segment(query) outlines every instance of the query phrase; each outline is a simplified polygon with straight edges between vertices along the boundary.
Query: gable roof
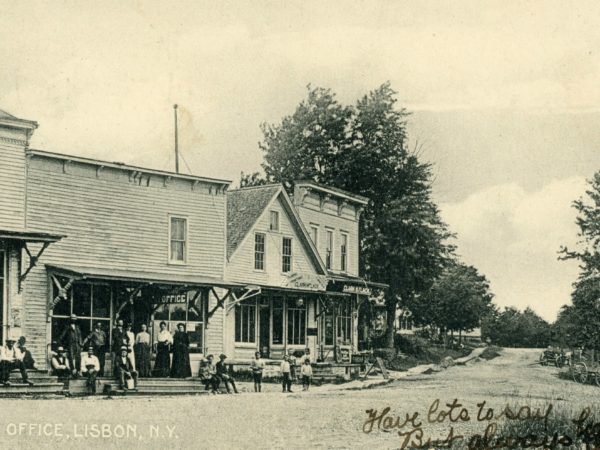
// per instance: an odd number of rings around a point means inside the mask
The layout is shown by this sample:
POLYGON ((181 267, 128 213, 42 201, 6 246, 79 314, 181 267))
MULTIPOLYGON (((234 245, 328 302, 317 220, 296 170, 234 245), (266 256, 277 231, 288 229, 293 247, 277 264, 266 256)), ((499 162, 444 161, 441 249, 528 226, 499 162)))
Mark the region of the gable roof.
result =
POLYGON ((259 186, 227 191, 227 259, 232 255, 271 201, 281 190, 281 185, 267 185, 263 186, 259 186))
POLYGON ((231 257, 264 212, 275 198, 281 196, 284 209, 288 214, 297 234, 307 251, 309 257, 317 270, 323 274, 327 274, 327 270, 318 252, 290 198, 281 185, 277 184, 266 185, 244 188, 227 192, 227 260, 231 257))

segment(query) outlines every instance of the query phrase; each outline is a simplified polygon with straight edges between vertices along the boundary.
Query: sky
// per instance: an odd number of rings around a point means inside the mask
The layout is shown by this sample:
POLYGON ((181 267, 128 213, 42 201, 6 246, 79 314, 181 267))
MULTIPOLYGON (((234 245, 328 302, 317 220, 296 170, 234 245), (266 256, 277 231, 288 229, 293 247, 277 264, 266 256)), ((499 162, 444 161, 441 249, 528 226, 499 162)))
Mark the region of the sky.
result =
POLYGON ((331 88, 342 103, 351 103, 388 80, 398 93, 399 105, 411 111, 409 127, 411 145, 422 145, 422 157, 434 165, 434 195, 449 226, 456 234, 460 257, 489 277, 497 306, 531 307, 548 320, 553 320, 560 306, 570 301, 571 284, 578 274, 577 263, 557 261, 558 248, 576 241, 575 213, 570 204, 586 190, 586 182, 600 166, 600 29, 597 25, 600 3, 553 1, 290 1, 214 2, 192 1, 61 1, 45 2, 0 0, 0 109, 39 123, 31 147, 172 171, 173 167, 173 104, 179 104, 182 171, 238 181, 240 172, 258 171, 262 157, 260 123, 277 123, 305 97, 307 84, 331 88))

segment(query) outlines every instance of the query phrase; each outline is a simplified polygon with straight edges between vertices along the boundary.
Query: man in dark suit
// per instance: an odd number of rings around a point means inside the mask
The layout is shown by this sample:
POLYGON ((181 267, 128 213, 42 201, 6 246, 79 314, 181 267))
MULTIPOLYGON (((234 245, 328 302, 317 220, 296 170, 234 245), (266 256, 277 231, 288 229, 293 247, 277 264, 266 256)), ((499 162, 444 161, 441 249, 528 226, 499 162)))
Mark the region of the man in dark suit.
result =
POLYGON ((113 367, 114 367, 113 371, 116 375, 116 361, 119 355, 121 346, 125 346, 128 347, 128 337, 126 332, 124 328, 124 322, 122 319, 118 319, 115 327, 112 331, 112 355, 113 367))
POLYGON ((78 377, 81 372, 82 335, 79 327, 77 324, 77 315, 71 315, 69 327, 63 332, 59 340, 67 350, 70 367, 74 377, 78 377))

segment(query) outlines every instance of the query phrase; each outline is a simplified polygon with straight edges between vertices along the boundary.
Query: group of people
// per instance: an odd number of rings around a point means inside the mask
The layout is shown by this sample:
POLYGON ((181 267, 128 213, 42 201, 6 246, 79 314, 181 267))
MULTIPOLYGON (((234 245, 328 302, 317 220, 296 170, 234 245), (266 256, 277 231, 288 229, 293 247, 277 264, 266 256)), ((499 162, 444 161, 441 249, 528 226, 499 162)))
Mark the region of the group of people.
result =
POLYGON ((26 347, 26 341, 25 337, 21 337, 18 341, 18 345, 14 345, 17 343, 14 339, 6 339, 6 346, 0 346, 0 382, 5 386, 10 386, 10 373, 17 368, 20 372, 23 383, 33 387, 34 383, 28 379, 27 369, 35 369, 35 362, 30 353, 26 347))
MULTIPOLYGON (((115 377, 119 382, 121 388, 125 390, 135 388, 138 377, 163 377, 184 378, 192 376, 189 355, 189 339, 183 323, 178 324, 178 330, 173 334, 168 331, 166 323, 162 321, 154 346, 156 357, 154 370, 151 370, 151 357, 153 348, 146 324, 142 324, 138 333, 134 335, 131 324, 126 324, 120 318, 112 332, 112 349, 111 360, 115 377), (173 352, 172 362, 170 356, 173 352)), ((104 376, 105 362, 109 339, 100 322, 96 323, 93 330, 86 338, 82 338, 82 334, 77 322, 77 316, 71 315, 69 326, 58 339, 60 344, 53 355, 51 365, 55 374, 62 377, 87 377, 88 392, 96 393, 96 376, 104 376), (85 347, 88 354, 82 358, 82 352, 85 347)))
MULTIPOLYGON (((219 355, 219 361, 215 363, 213 355, 209 355, 201 362, 200 367, 199 376, 205 385, 205 389, 215 394, 219 391, 219 386, 223 383, 228 394, 232 394, 231 389, 236 393, 238 393, 234 378, 228 371, 225 361, 228 357, 224 354, 219 355)), ((280 368, 282 383, 282 392, 293 392, 291 388, 293 383, 297 378, 296 374, 297 362, 296 358, 291 354, 285 354, 281 363, 280 368)), ((262 392, 262 379, 266 366, 266 362, 262 357, 260 352, 256 351, 250 366, 250 370, 252 375, 254 386, 254 392, 262 392)), ((313 376, 312 367, 310 360, 310 352, 307 350, 301 359, 300 368, 301 381, 303 391, 308 390, 313 376)))

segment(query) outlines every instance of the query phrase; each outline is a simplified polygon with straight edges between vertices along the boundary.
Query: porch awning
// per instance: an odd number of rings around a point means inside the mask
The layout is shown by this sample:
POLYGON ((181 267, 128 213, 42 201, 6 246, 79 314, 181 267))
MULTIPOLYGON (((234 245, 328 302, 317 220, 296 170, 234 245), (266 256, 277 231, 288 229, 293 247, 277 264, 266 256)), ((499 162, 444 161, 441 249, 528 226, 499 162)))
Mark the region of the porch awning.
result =
POLYGON ((266 286, 258 285, 262 291, 275 292, 280 292, 288 294, 301 294, 308 295, 306 294, 315 295, 327 296, 336 297, 349 297, 350 294, 340 292, 328 291, 323 291, 307 290, 288 288, 282 287, 266 286))
POLYGON ((389 285, 382 283, 375 282, 366 280, 360 277, 348 275, 337 274, 329 272, 328 279, 335 283, 339 283, 350 284, 358 286, 363 286, 376 288, 383 289, 388 289, 389 285))
POLYGON ((42 232, 26 231, 0 230, 0 240, 14 240, 23 241, 31 243, 51 243, 56 242, 60 240, 66 236, 42 232))
POLYGON ((232 282, 227 282, 219 278, 179 274, 161 273, 113 269, 69 266, 46 264, 47 269, 57 275, 65 275, 87 280, 100 280, 147 283, 186 286, 205 287, 244 288, 245 285, 232 282))

